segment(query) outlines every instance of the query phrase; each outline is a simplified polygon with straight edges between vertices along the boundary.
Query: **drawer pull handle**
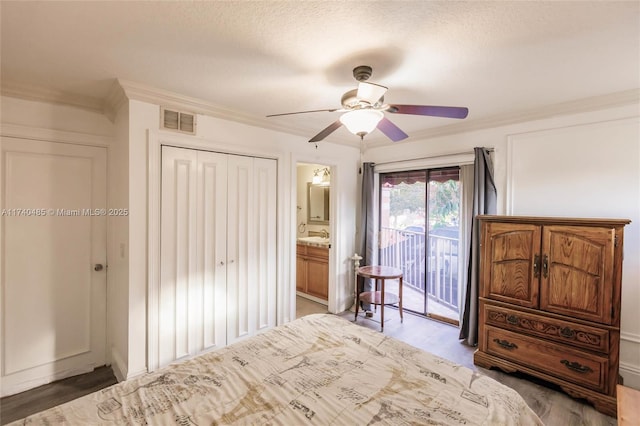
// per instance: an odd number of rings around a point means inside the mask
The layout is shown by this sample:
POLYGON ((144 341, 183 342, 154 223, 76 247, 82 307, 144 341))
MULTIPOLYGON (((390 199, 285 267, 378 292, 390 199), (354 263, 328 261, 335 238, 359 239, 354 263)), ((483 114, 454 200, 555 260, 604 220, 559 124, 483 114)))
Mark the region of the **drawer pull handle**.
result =
POLYGON ((543 274, 544 278, 548 278, 549 265, 548 264, 548 255, 545 254, 543 258, 543 274))
POLYGON ((510 350, 517 349, 518 347, 516 344, 512 343, 509 342, 505 340, 501 340, 496 338, 493 341, 505 349, 510 350))
POLYGON ((568 327, 565 327, 560 330, 560 334, 562 337, 569 338, 573 338, 575 334, 575 331, 568 327))
POLYGON ((594 371, 593 369, 592 369, 588 366, 584 366, 577 362, 571 362, 567 360, 561 360, 561 363, 564 365, 569 369, 578 373, 590 373, 594 371))
POLYGON ((506 319, 508 323, 512 325, 516 325, 519 323, 519 319, 517 316, 513 315, 508 315, 506 319))
POLYGON ((535 278, 539 278, 540 273, 539 266, 540 256, 537 254, 535 254, 534 257, 533 268, 534 276, 535 278))

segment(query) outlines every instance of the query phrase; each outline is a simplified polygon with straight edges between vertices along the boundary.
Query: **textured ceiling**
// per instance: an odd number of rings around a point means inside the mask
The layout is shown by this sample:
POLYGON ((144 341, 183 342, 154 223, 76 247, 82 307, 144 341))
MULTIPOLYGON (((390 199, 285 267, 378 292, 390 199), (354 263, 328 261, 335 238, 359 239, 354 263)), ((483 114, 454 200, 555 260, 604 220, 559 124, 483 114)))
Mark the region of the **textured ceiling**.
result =
MULTIPOLYGON (((31 85, 100 101, 106 98, 116 78, 201 99, 224 110, 238 113, 257 125, 277 125, 309 138, 338 118, 338 113, 318 113, 265 119, 265 115, 293 111, 339 107, 342 94, 356 86, 351 69, 364 63, 373 67, 371 81, 390 87, 384 99, 390 103, 467 106, 470 111, 466 125, 516 114, 542 111, 556 104, 640 89, 640 1, 504 2, 370 1, 328 2, 20 2, 2 1, 0 5, 1 23, 1 75, 3 85, 31 85)), ((388 116, 414 139, 442 126, 459 126, 463 121, 440 118, 392 115, 388 116)), ((341 128, 327 139, 340 142, 357 138, 341 128)), ((381 143, 387 139, 379 132, 374 132, 365 139, 381 143)))

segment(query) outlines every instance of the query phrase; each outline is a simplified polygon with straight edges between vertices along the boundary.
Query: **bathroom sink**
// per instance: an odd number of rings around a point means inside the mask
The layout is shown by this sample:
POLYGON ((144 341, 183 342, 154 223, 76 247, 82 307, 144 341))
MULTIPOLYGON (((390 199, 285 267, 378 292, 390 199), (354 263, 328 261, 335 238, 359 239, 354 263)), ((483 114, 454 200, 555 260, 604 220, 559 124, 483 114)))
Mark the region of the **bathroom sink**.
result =
POLYGON ((330 243, 330 239, 329 238, 325 238, 318 236, 314 236, 310 237, 302 237, 298 238, 298 241, 310 243, 324 244, 328 244, 330 243))

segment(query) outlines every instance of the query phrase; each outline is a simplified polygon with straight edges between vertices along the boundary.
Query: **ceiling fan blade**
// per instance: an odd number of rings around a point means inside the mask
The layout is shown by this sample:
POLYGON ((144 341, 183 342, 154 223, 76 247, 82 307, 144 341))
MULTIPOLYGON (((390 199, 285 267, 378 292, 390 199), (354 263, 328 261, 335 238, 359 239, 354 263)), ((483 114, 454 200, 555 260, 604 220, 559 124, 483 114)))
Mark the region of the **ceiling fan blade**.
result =
POLYGON ((310 138, 309 142, 318 142, 324 139, 332 133, 343 125, 341 121, 340 120, 336 120, 336 121, 324 129, 319 133, 311 139, 310 138))
POLYGON ((370 104, 373 105, 381 99, 388 89, 388 88, 383 86, 371 83, 364 82, 360 82, 358 87, 357 96, 358 98, 366 101, 370 104))
POLYGON ((468 113, 468 108, 464 107, 433 106, 421 105, 403 105, 393 104, 388 107, 387 111, 391 113, 406 114, 429 116, 462 119, 467 117, 468 113))
POLYGON ((304 111, 285 113, 267 115, 266 117, 272 117, 290 115, 301 114, 319 112, 335 112, 340 110, 338 109, 321 109, 317 110, 314 110, 304 111))
POLYGON ((379 130, 383 133, 390 139, 395 142, 402 140, 409 136, 392 122, 385 117, 383 117, 381 121, 378 123, 377 128, 379 130))

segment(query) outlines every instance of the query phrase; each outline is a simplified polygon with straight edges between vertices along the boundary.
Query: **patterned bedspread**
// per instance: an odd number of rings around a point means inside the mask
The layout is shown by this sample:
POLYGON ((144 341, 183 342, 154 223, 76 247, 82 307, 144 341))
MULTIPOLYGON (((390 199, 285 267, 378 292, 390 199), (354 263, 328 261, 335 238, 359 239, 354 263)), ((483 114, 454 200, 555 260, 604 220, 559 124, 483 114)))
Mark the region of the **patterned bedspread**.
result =
POLYGON ((19 421, 12 424, 220 425, 235 424, 284 425, 372 425, 377 424, 410 425, 532 425, 543 424, 516 392, 486 376, 330 314, 308 316, 270 330, 255 337, 110 387, 19 421))

